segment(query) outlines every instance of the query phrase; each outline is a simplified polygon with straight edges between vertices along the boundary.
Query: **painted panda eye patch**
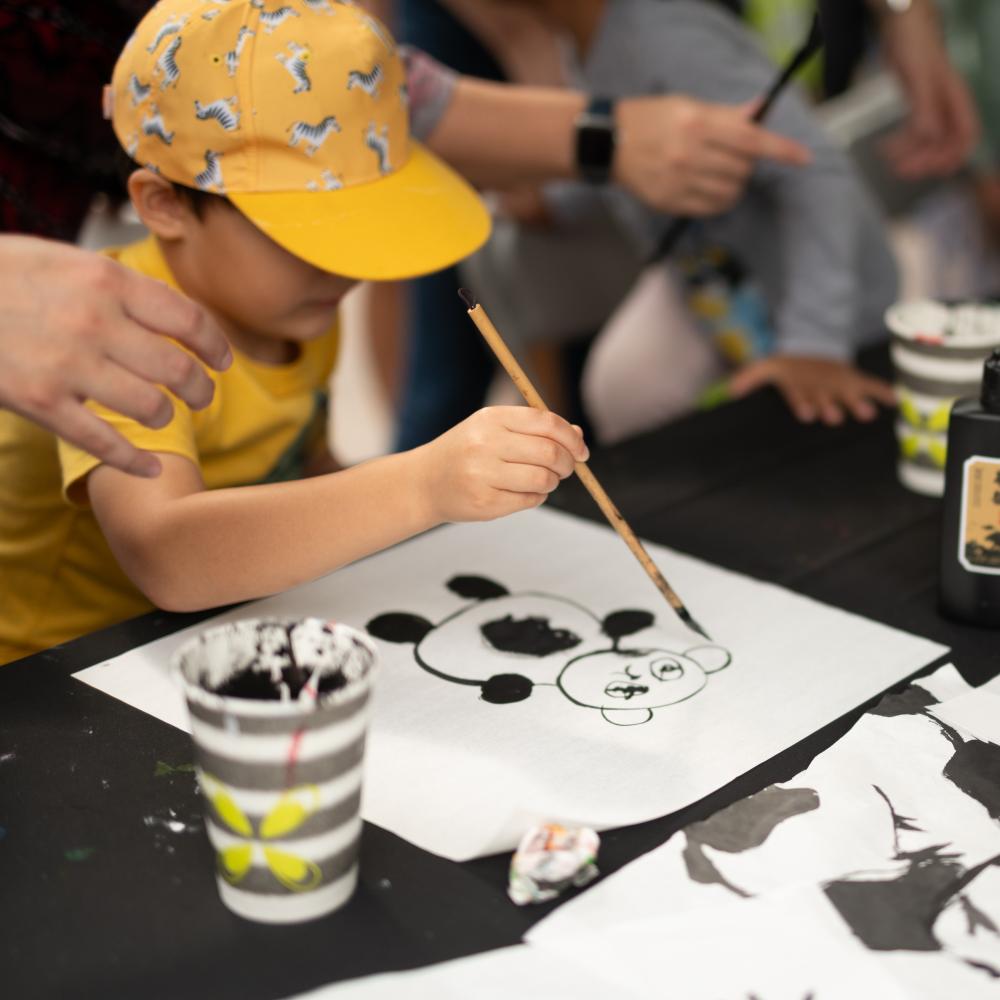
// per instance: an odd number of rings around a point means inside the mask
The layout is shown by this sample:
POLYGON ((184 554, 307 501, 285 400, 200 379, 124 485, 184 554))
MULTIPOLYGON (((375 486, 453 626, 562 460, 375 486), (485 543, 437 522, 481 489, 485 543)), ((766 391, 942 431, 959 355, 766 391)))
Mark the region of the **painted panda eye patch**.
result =
POLYGON ((680 680, 684 675, 685 671, 683 665, 676 660, 668 657, 664 657, 653 661, 649 666, 649 671, 653 677, 662 682, 680 680))

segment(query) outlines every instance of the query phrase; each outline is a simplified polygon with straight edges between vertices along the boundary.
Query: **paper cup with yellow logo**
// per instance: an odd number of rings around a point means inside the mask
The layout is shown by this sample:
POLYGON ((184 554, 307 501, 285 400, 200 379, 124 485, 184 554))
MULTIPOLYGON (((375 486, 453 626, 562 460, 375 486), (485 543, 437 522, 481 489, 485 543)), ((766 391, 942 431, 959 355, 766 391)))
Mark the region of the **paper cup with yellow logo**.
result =
POLYGON ((204 799, 207 832, 216 854, 218 887, 224 904, 242 917, 268 923, 291 923, 314 919, 337 909, 349 899, 356 885, 361 828, 360 807, 363 761, 371 687, 378 657, 369 638, 346 626, 308 618, 243 620, 211 628, 184 645, 174 656, 174 669, 183 686, 188 704, 198 778, 204 799))
POLYGON ((993 349, 1000 346, 1000 306, 970 303, 953 305, 927 300, 896 303, 886 312, 885 320, 892 336, 891 349, 899 406, 896 429, 899 451, 898 471, 901 482, 911 490, 929 496, 943 496, 947 447, 947 435, 951 408, 956 399, 979 394, 983 363, 993 349))

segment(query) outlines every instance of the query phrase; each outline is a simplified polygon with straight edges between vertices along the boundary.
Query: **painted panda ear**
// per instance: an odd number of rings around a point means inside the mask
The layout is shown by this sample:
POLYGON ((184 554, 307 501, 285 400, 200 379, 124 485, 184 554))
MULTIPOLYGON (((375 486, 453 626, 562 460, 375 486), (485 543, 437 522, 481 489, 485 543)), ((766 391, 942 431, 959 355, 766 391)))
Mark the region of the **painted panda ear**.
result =
POLYGON ((621 610, 607 615, 603 621, 602 628, 603 633, 614 641, 640 631, 653 625, 655 620, 652 613, 642 610, 621 610))
POLYGON ((369 633, 376 638, 395 643, 410 643, 417 644, 434 628, 433 624, 426 619, 419 616, 400 612, 394 612, 378 616, 367 623, 366 628, 369 633))
POLYGON ((689 649, 684 655, 693 660, 708 674, 722 670, 730 665, 732 657, 729 651, 719 646, 707 645, 689 649))
POLYGON ((483 600, 502 597, 508 595, 509 591, 500 584, 482 576, 464 576, 460 575, 454 577, 447 582, 447 588, 460 597, 478 600, 483 600))
POLYGON ((500 674, 491 677, 481 685, 481 695, 483 700, 492 704, 509 704, 525 700, 531 696, 534 684, 531 680, 519 674, 500 674))

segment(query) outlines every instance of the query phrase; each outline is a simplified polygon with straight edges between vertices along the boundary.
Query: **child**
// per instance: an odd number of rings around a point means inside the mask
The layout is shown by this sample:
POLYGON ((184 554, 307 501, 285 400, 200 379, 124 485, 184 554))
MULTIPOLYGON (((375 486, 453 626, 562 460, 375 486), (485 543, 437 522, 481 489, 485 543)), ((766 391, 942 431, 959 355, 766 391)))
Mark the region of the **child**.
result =
MULTIPOLYGON (((405 78, 386 29, 359 9, 330 0, 307 0, 270 9, 262 0, 164 0, 145 17, 119 59, 106 101, 117 137, 139 165, 127 182, 131 199, 151 236, 116 254, 124 265, 180 288, 214 314, 234 346, 234 364, 215 378, 216 394, 208 409, 195 413, 175 397, 170 422, 155 431, 93 403, 90 407, 136 445, 158 454, 163 472, 147 480, 118 471, 13 414, 0 414, 0 478, 18 486, 13 501, 0 507, 0 556, 4 564, 0 624, 0 663, 150 609, 190 610, 254 598, 296 585, 443 522, 494 518, 538 505, 587 453, 578 430, 554 415, 512 406, 483 410, 426 446, 347 470, 288 481, 332 466, 323 443, 326 386, 337 352, 336 305, 357 280, 405 278, 448 266, 480 246, 489 232, 488 217, 473 190, 408 136, 405 78)), ((144 388, 123 378, 122 397, 144 388)), ((144 358, 134 357, 134 372, 143 373, 144 358)))

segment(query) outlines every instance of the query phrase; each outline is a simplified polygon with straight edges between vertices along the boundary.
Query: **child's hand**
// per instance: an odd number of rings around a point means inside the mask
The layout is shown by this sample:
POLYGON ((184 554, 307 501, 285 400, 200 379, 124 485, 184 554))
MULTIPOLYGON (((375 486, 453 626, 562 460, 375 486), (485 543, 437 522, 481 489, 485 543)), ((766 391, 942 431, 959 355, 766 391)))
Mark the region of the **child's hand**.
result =
POLYGON ((791 356, 774 356, 749 364, 730 380, 729 387, 733 395, 740 398, 767 384, 774 385, 784 397, 796 418, 807 424, 818 419, 829 426, 841 425, 848 414, 865 423, 876 419, 878 403, 891 407, 896 405, 895 393, 888 383, 864 373, 849 364, 833 360, 791 356))
POLYGON ((575 461, 585 461, 589 454, 579 429, 555 414, 518 406, 484 408, 413 454, 421 461, 420 486, 434 521, 468 521, 489 520, 540 505, 562 480, 572 474, 575 461))

